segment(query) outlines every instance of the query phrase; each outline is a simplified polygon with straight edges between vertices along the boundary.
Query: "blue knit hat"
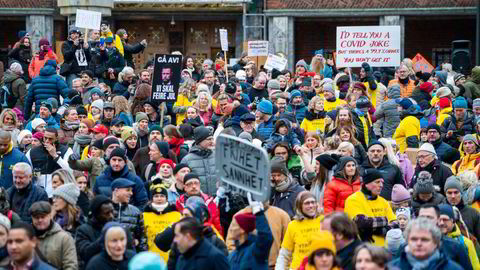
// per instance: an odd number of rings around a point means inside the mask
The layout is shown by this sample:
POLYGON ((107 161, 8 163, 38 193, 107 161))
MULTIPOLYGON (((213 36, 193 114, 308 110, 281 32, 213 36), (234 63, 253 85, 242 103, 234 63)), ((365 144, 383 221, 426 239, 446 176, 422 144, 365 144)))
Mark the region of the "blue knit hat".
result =
POLYGON ((262 100, 257 106, 257 110, 258 110, 263 113, 268 115, 272 115, 273 113, 273 106, 271 102, 267 100, 262 100))
POLYGON ((406 110, 412 106, 413 104, 413 102, 408 98, 400 98, 402 99, 397 99, 396 102, 398 104, 405 110, 406 110))
POLYGON ((57 67, 57 63, 56 60, 47 60, 44 65, 44 67, 49 65, 55 67, 57 67))
POLYGON ((439 204, 438 207, 440 211, 440 215, 447 215, 450 219, 455 220, 455 218, 454 211, 452 206, 448 204, 442 203, 443 204, 439 204))
POLYGON ((460 96, 460 97, 455 98, 455 100, 453 102, 453 107, 456 108, 460 108, 467 109, 468 107, 467 101, 464 99, 466 98, 464 98, 460 96))
POLYGON ((291 99, 293 99, 295 97, 301 97, 301 92, 299 90, 295 90, 291 92, 291 99))
POLYGON ((309 69, 308 65, 305 60, 302 59, 300 60, 296 63, 296 67, 299 66, 300 66, 304 67, 307 72, 309 69))

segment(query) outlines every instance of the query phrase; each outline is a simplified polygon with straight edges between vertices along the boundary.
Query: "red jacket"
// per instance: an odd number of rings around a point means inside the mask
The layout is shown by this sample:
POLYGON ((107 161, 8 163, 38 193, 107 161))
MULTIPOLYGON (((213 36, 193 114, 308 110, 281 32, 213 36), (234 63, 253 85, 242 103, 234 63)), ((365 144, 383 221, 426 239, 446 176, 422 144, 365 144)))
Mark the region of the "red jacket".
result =
POLYGON ((324 194, 324 214, 328 214, 335 211, 341 211, 343 212, 345 204, 346 199, 351 195, 357 191, 361 190, 361 178, 359 177, 355 180, 350 185, 347 180, 340 178, 334 176, 331 181, 327 185, 324 194))
MULTIPOLYGON (((222 236, 224 235, 222 225, 221 227, 220 218, 220 213, 217 206, 214 201, 214 197, 209 197, 207 194, 201 193, 201 195, 205 202, 209 210, 210 215, 210 219, 207 221, 210 223, 215 227, 222 236)), ((176 209, 181 213, 183 212, 184 206, 186 199, 185 193, 177 199, 176 204, 176 209)))

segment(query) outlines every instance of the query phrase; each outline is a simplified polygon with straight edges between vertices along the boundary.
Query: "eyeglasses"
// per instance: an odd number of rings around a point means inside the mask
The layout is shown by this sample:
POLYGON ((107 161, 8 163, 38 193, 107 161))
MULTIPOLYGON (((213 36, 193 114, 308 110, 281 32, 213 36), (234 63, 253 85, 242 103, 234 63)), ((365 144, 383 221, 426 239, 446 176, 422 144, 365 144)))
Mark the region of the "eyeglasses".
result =
POLYGON ((417 155, 417 160, 424 159, 431 156, 432 155, 419 155, 418 157, 417 155))

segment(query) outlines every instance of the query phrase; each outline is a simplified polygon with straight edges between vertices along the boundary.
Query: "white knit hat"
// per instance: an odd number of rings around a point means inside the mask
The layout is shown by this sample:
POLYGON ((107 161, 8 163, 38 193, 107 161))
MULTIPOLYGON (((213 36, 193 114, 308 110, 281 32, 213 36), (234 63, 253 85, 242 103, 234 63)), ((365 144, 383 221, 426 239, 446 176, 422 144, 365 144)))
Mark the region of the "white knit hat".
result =
POLYGON ((11 227, 11 223, 7 216, 6 216, 2 214, 0 214, 0 225, 6 228, 7 231, 9 231, 11 227))
POLYGON ((34 118, 36 119, 32 120, 32 129, 35 130, 39 125, 44 124, 46 125, 46 123, 43 119, 39 118, 34 118))
POLYGON ((445 87, 440 87, 436 92, 436 97, 439 98, 445 97, 450 95, 452 94, 450 89, 449 88, 444 86, 445 87))
POLYGON ((60 186, 55 189, 52 194, 53 196, 57 196, 63 199, 68 203, 75 206, 77 202, 80 192, 79 188, 73 183, 69 183, 60 186))
POLYGON ((246 80, 246 72, 243 70, 238 70, 235 75, 236 79, 241 80, 246 80))
MULTIPOLYGON (((24 137, 28 135, 33 136, 32 134, 33 133, 26 129, 22 130, 19 134, 17 138, 17 144, 21 144, 21 143, 24 138, 24 137)), ((32 125, 33 127, 33 122, 32 125)))
POLYGON ((20 63, 16 62, 13 62, 10 66, 10 68, 9 69, 16 74, 20 74, 23 75, 24 73, 23 69, 20 63))
POLYGON ((93 101, 91 106, 94 107, 95 107, 101 110, 102 111, 103 111, 103 107, 104 103, 102 99, 98 99, 98 100, 93 101))
POLYGON ((436 158, 437 156, 437 155, 433 145, 429 143, 425 143, 419 148, 419 152, 421 151, 425 151, 430 153, 434 155, 436 158))

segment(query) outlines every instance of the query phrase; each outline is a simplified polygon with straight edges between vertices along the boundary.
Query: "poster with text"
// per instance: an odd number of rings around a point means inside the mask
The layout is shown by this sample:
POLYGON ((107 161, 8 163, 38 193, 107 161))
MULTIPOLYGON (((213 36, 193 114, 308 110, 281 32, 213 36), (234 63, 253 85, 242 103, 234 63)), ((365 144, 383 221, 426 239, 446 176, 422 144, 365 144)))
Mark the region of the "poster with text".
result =
POLYGON ((172 101, 176 101, 180 82, 181 75, 182 57, 181 55, 174 55, 156 54, 155 57, 151 100, 157 102, 172 101))
POLYGON ((360 67, 363 62, 369 63, 371 67, 388 67, 399 66, 401 60, 400 57, 401 49, 400 26, 359 26, 357 27, 337 27, 336 40, 336 63, 337 67, 360 67))

